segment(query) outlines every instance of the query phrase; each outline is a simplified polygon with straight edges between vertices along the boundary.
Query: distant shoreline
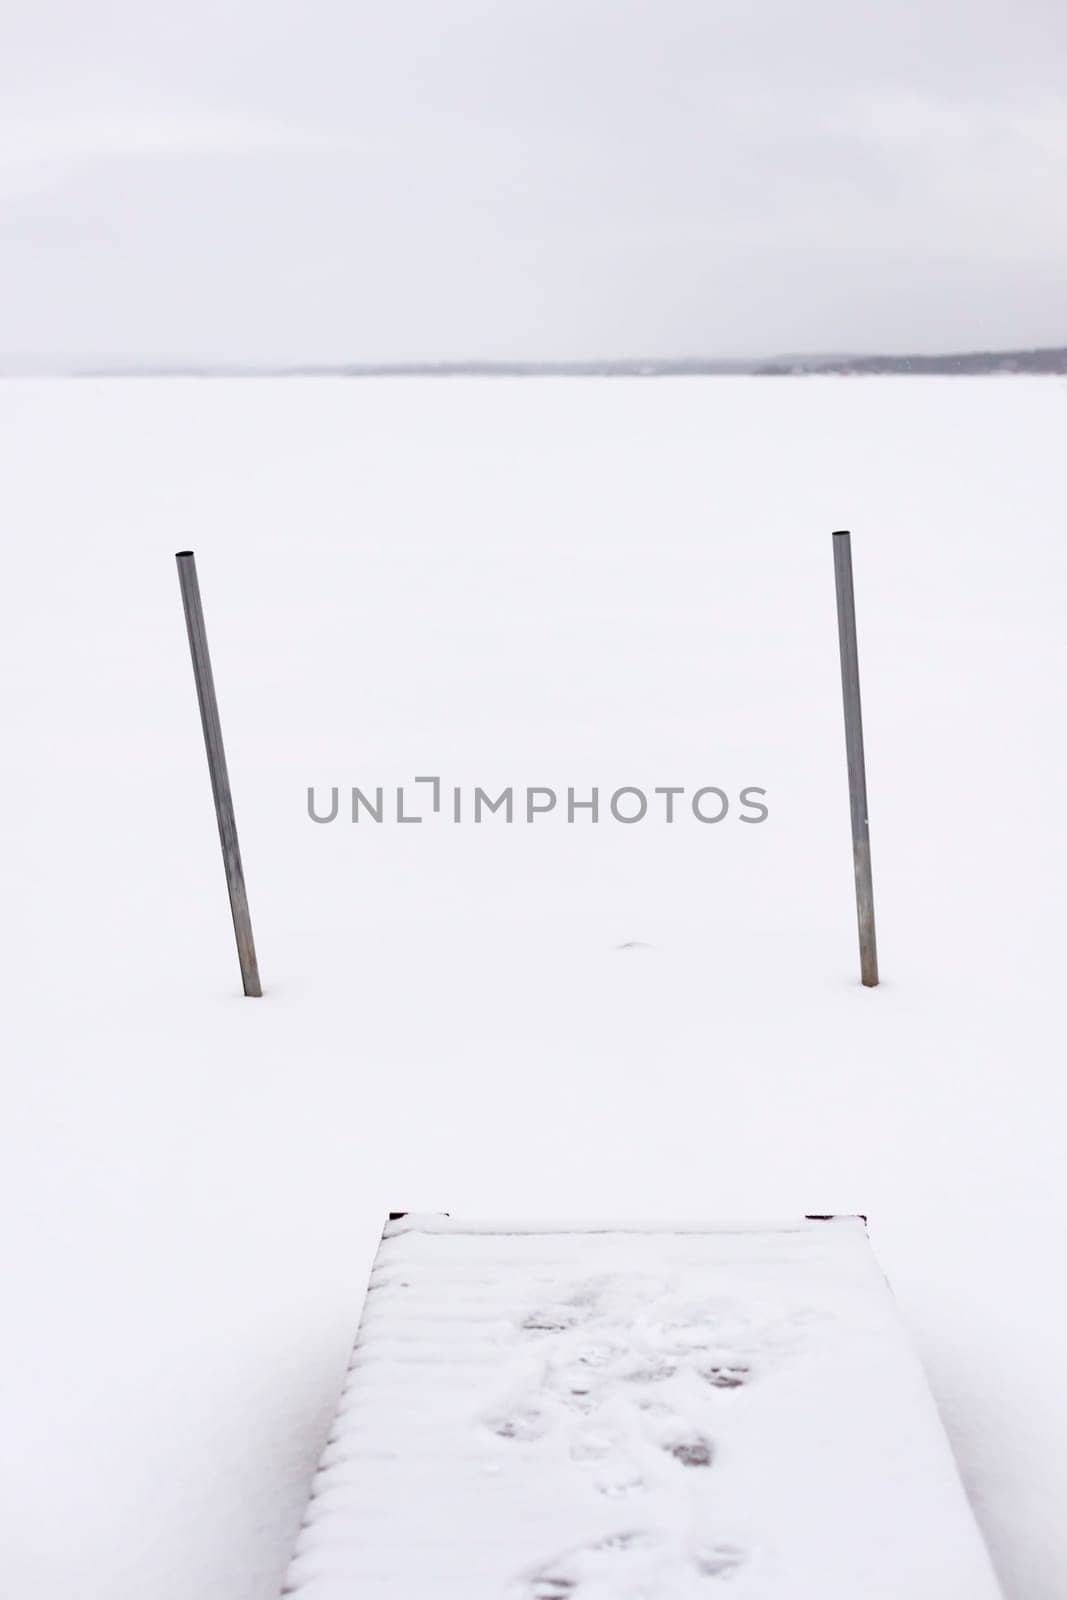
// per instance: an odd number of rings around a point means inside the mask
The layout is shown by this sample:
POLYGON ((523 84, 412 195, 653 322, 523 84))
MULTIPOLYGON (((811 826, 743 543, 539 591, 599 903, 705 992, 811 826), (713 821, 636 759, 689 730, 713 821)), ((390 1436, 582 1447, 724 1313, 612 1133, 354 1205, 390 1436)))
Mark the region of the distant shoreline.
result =
POLYGON ((1067 346, 940 355, 889 356, 885 355, 785 357, 764 360, 640 359, 529 362, 519 361, 479 361, 257 364, 213 363, 168 363, 71 365, 67 368, 26 363, 6 368, 0 362, 0 377, 128 378, 133 377, 248 378, 539 377, 835 376, 896 375, 906 376, 1067 375, 1067 346))

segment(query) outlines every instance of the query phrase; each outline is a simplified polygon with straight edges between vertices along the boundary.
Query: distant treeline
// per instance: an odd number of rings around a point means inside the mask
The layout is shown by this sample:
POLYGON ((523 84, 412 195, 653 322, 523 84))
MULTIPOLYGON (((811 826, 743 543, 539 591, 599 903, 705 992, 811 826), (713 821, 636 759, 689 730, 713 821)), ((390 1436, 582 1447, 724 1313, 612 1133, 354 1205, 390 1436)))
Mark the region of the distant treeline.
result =
POLYGON ((837 358, 827 361, 821 360, 766 363, 757 370, 766 375, 852 374, 969 375, 1032 373, 1037 374, 1067 374, 1067 347, 925 356, 874 356, 837 358))

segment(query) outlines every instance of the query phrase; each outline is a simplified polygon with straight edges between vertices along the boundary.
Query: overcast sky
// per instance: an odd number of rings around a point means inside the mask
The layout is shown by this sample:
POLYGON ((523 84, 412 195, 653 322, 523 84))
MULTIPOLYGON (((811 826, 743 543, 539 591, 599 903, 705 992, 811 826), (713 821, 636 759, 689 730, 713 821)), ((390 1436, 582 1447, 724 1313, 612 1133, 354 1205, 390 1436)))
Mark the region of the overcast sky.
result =
POLYGON ((139 360, 333 361, 381 359, 765 354, 808 351, 925 351, 1067 342, 1067 2, 1058 0, 288 0, 3 0, 0 44, 0 355, 139 360))

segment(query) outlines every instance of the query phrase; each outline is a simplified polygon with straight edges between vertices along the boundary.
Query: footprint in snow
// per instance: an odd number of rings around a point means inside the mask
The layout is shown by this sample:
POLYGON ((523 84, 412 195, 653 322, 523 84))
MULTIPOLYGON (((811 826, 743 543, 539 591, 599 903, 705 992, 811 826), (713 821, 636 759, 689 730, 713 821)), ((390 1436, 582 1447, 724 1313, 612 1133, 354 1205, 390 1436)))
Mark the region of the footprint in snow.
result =
POLYGON ((654 1536, 640 1532, 622 1532, 584 1545, 573 1547, 525 1574, 508 1592, 508 1600, 576 1600, 587 1594, 598 1597, 609 1594, 623 1600, 636 1600, 639 1595, 648 1595, 647 1580, 661 1552, 662 1542, 654 1536))
POLYGON ((712 1442, 703 1435, 693 1434, 667 1442, 663 1446, 664 1450, 687 1468, 706 1468, 712 1464, 714 1453, 712 1442))
POLYGON ((694 1559, 694 1564, 701 1576, 716 1579, 728 1579, 735 1575, 746 1562, 745 1552, 737 1546, 724 1543, 712 1545, 697 1552, 694 1559))
POLYGON ((716 1541, 687 1553, 672 1540, 648 1532, 625 1532, 569 1549, 521 1575, 507 1591, 507 1600, 679 1600, 710 1592, 712 1584, 716 1593, 746 1565, 746 1551, 733 1544, 716 1541))
POLYGON ((542 1412, 534 1408, 517 1407, 489 1418, 486 1423, 492 1433, 503 1439, 521 1442, 530 1442, 542 1437, 548 1429, 548 1420, 542 1412))
POLYGON ((668 1358, 652 1358, 635 1367, 625 1375, 630 1383, 645 1384, 653 1384, 672 1379, 677 1374, 677 1364, 668 1358))
POLYGON ((751 1369, 748 1363, 739 1361, 729 1362, 722 1361, 710 1364, 702 1369, 701 1376, 714 1388, 728 1390, 740 1388, 750 1381, 751 1369))

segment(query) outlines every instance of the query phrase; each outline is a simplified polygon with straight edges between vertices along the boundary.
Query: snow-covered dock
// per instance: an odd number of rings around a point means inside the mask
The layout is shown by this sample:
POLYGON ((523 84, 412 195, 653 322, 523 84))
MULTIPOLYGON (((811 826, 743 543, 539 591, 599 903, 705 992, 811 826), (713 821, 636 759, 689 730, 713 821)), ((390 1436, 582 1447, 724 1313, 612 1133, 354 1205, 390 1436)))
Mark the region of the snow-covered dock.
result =
POLYGON ((809 1219, 782 1225, 487 1224, 408 1216, 389 1221, 379 1250, 344 1394, 319 1470, 284 1592, 304 1600, 637 1600, 998 1600, 1000 1592, 931 1398, 859 1219, 809 1219))

